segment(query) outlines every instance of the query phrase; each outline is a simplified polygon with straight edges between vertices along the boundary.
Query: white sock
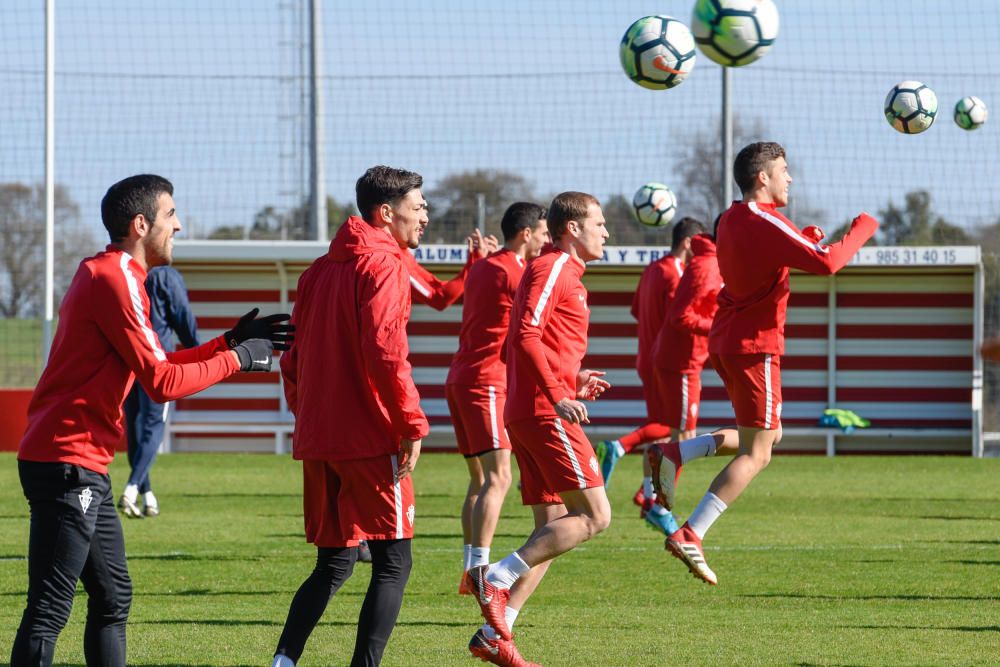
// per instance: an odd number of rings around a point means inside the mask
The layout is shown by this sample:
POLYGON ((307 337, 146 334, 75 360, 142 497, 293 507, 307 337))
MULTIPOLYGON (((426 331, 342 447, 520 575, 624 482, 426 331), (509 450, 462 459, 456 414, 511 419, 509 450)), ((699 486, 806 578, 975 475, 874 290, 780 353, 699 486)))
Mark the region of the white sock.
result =
POLYGON ((152 491, 148 491, 143 494, 144 500, 144 505, 147 507, 158 507, 158 503, 156 497, 152 491))
POLYGON ((463 570, 468 571, 471 567, 471 558, 472 544, 463 544, 463 570))
MULTIPOLYGON (((506 607, 505 612, 505 620, 509 629, 512 630, 512 629, 520 610, 509 607, 506 607)), ((498 637, 496 631, 488 624, 484 623, 481 629, 487 638, 495 641, 498 637)))
POLYGON ((494 564, 490 564, 487 573, 487 581, 496 587, 508 589, 512 587, 519 577, 529 571, 530 567, 521 558, 516 551, 515 551, 499 562, 494 564))
POLYGON ((276 654, 273 659, 272 667, 295 667, 295 664, 290 658, 283 654, 276 654))
POLYGON ((136 501, 138 494, 138 486, 133 484, 134 485, 127 485, 124 490, 123 494, 129 501, 133 503, 136 501))
POLYGON ((652 481, 652 476, 643 477, 642 484, 643 493, 644 497, 648 498, 653 497, 654 491, 652 481))
POLYGON ((470 563, 467 569, 489 564, 490 552, 490 547, 470 547, 470 563))
POLYGON ((727 505, 718 496, 708 491, 687 520, 687 524, 695 533, 701 540, 712 525, 727 508, 727 505))
POLYGON ((711 434, 705 434, 680 442, 679 445, 680 456, 682 465, 694 459, 705 457, 710 457, 716 455, 716 446, 715 437, 711 434))

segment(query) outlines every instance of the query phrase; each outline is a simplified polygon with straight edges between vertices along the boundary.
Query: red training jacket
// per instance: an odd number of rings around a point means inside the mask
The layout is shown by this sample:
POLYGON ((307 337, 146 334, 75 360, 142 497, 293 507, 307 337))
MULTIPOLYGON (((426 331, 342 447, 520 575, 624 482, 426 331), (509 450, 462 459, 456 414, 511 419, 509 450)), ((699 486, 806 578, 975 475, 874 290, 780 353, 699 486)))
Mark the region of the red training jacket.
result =
POLYGON ((706 233, 692 237, 691 242, 693 256, 679 282, 654 347, 654 366, 670 372, 696 373, 701 371, 708 357, 708 336, 717 308, 717 296, 723 284, 716 255, 716 246, 711 236, 706 233))
POLYGON ((506 365, 501 358, 501 352, 507 336, 511 309, 517 287, 525 270, 525 261, 514 252, 504 248, 475 263, 469 270, 465 283, 465 292, 458 350, 453 357, 446 384, 476 385, 506 387, 506 365))
POLYGON ((718 296, 719 308, 709 334, 709 351, 714 354, 784 354, 784 331, 789 290, 788 268, 796 268, 813 274, 830 275, 841 269, 877 230, 878 222, 865 212, 855 218, 848 233, 837 243, 822 245, 804 236, 793 223, 777 211, 775 205, 752 202, 734 202, 721 218, 717 234, 718 262, 725 285, 718 296))
POLYGON ((577 378, 587 347, 587 334, 589 319, 586 290, 581 281, 585 265, 554 246, 548 246, 539 257, 530 262, 518 287, 512 308, 508 338, 507 369, 508 395, 504 416, 507 423, 529 418, 555 416, 554 404, 564 398, 575 399, 577 378))
POLYGON ((293 445, 293 458, 337 461, 368 458, 399 452, 400 439, 418 440, 429 433, 429 424, 419 404, 419 396, 412 378, 406 330, 411 308, 409 283, 410 276, 401 257, 409 253, 401 251, 390 235, 353 215, 339 229, 327 254, 317 259, 299 278, 292 320, 296 327, 296 340, 280 361, 287 404, 296 417, 293 445))
POLYGON ((404 250, 400 254, 404 264, 409 273, 412 301, 421 304, 427 305, 437 310, 442 311, 462 296, 466 279, 470 268, 475 262, 474 255, 470 254, 468 260, 459 273, 449 281, 442 281, 420 264, 412 253, 404 250))
POLYGON ((59 308, 59 321, 47 365, 34 391, 28 407, 28 426, 18 449, 18 460, 67 463, 105 474, 123 433, 122 404, 136 377, 154 402, 162 403, 194 394, 239 371, 239 364, 233 354, 226 354, 227 346, 221 336, 195 348, 165 354, 149 320, 150 302, 144 286, 148 272, 125 251, 110 245, 103 252, 82 261, 59 308))
POLYGON ((666 313, 684 270, 684 264, 677 258, 669 254, 647 265, 641 276, 632 302, 631 313, 638 322, 638 349, 635 368, 642 370, 651 370, 653 366, 654 346, 665 319, 666 313))

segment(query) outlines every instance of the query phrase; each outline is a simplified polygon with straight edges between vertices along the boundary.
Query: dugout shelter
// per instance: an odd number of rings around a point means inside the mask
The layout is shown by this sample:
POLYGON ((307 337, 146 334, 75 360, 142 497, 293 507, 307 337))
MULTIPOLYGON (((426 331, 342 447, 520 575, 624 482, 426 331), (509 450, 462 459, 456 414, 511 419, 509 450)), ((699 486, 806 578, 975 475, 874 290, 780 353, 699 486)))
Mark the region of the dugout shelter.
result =
MULTIPOLYGON (((920 453, 982 455, 982 362, 977 352, 983 332, 983 278, 979 246, 965 247, 866 247, 836 276, 816 276, 793 272, 782 370, 784 439, 778 452, 853 454, 920 453), (816 425, 826 407, 846 408, 870 420, 872 426, 849 434, 816 425)), ((178 241, 174 265, 183 273, 204 340, 227 329, 236 318, 258 304, 264 313, 286 311, 294 305, 297 277, 327 246, 317 242, 178 241)), ((635 285, 644 266, 670 249, 658 247, 608 247, 603 260, 590 264, 584 277, 591 313, 587 367, 606 371, 613 388, 590 407, 591 423, 586 429, 594 441, 621 434, 645 421, 645 409, 635 365, 636 325, 629 312, 635 285)), ((281 392, 279 372, 264 374, 239 374, 192 397, 178 401, 171 414, 165 450, 288 451, 294 423, 281 392)), ((431 450, 455 448, 443 387, 461 322, 461 301, 442 312, 415 304, 408 331, 415 378, 433 430, 424 445, 431 450)), ((705 368, 699 432, 734 423, 732 410, 718 374, 705 368)), ((419 260, 443 279, 454 275, 465 261, 465 246, 431 244, 415 251, 419 260)))

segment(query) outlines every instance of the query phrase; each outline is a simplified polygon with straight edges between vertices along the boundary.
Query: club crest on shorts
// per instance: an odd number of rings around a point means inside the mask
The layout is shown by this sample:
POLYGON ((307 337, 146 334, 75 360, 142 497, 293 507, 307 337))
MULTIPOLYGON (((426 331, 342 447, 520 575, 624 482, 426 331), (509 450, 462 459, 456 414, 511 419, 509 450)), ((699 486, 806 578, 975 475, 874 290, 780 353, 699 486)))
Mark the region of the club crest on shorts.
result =
POLYGON ((412 527, 414 523, 415 515, 415 508, 413 504, 410 504, 407 509, 406 516, 410 526, 412 527))
POLYGON ((85 515, 93 499, 93 495, 91 489, 87 486, 78 496, 80 503, 82 511, 85 515))

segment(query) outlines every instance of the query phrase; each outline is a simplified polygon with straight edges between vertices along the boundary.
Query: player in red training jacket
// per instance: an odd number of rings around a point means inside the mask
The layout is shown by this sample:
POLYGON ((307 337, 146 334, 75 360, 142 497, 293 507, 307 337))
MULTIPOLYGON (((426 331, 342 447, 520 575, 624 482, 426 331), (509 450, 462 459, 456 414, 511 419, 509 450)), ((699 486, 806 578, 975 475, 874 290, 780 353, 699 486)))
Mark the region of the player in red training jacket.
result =
POLYGON ((116 667, 126 665, 126 625, 132 594, 121 527, 114 504, 108 466, 123 435, 122 404, 136 378, 154 401, 166 402, 194 394, 239 371, 269 371, 272 347, 283 350, 291 335, 286 314, 254 319, 256 309, 240 320, 235 328, 203 345, 166 354, 150 323, 150 301, 144 285, 148 269, 171 262, 174 234, 182 228, 174 204, 172 183, 157 175, 137 175, 111 185, 101 203, 102 219, 111 241, 104 251, 82 261, 60 306, 59 323, 46 366, 29 402, 27 427, 17 454, 20 481, 30 508, 27 605, 12 646, 11 665, 51 665, 58 636, 70 615, 78 581, 82 581, 89 597, 83 647, 87 664, 116 667))
MULTIPOLYGON (((516 290, 528 262, 537 257, 549 237, 544 207, 532 203, 518 202, 507 209, 500 223, 505 246, 471 267, 466 283, 458 350, 453 358, 446 384, 446 396, 459 450, 465 459, 471 477, 462 511, 464 546, 463 570, 459 593, 471 593, 465 573, 472 567, 489 564, 490 547, 505 497, 511 482, 510 445, 503 419, 507 391, 506 364, 501 353, 507 337, 511 310, 516 290)), ((516 662, 516 647, 497 636, 490 626, 484 625, 473 637, 469 647, 475 656, 489 658, 506 652, 516 662)))
POLYGON ((580 369, 586 351, 589 316, 586 290, 581 281, 587 262, 600 258, 608 235, 599 201, 588 193, 564 192, 554 199, 548 210, 548 224, 554 244, 528 265, 517 291, 511 315, 507 347, 508 398, 504 416, 521 475, 522 502, 532 507, 536 528, 524 545, 501 561, 469 569, 469 581, 486 621, 504 641, 513 638, 510 629, 522 607, 540 581, 552 559, 602 532, 610 523, 611 511, 594 451, 580 424, 589 422, 585 400, 594 400, 610 386, 600 372, 580 369))
MULTIPOLYGON (((645 445, 665 438, 671 434, 669 414, 665 411, 669 400, 662 390, 663 382, 658 379, 654 361, 654 348, 660 333, 666 325, 666 316, 692 254, 691 237, 706 231, 702 222, 686 216, 673 225, 671 250, 668 255, 651 263, 642 273, 634 297, 631 312, 638 322, 638 347, 636 365, 647 409, 647 422, 643 426, 616 440, 598 442, 596 449, 604 478, 607 485, 619 459, 638 445, 645 445)), ((667 510, 655 502, 650 468, 644 456, 642 483, 632 500, 640 509, 640 517, 652 527, 665 533, 676 529, 676 522, 667 510)))
POLYGON ((685 525, 666 540, 667 549, 686 564, 694 576, 714 585, 718 580, 705 561, 700 541, 713 523, 769 462, 772 449, 781 437, 780 355, 784 354, 784 329, 789 291, 789 267, 820 275, 830 275, 841 269, 876 231, 879 223, 865 212, 858 216, 840 242, 822 246, 812 235, 807 236, 777 210, 787 204, 790 177, 783 147, 774 142, 760 142, 743 147, 734 162, 734 176, 744 196, 723 214, 717 232, 717 257, 724 284, 718 298, 719 308, 709 333, 709 351, 712 364, 722 379, 734 408, 739 436, 739 452, 715 479, 685 525))
POLYGON ((372 557, 371 580, 359 616, 352 665, 378 665, 396 622, 412 563, 411 547, 416 513, 411 473, 418 460, 422 439, 430 431, 409 366, 406 328, 411 312, 410 275, 402 258, 417 246, 428 221, 427 205, 421 192, 422 176, 413 172, 378 165, 367 170, 356 183, 357 206, 363 217, 351 216, 338 231, 326 255, 317 259, 300 277, 292 320, 299 332, 296 342, 280 360, 286 399, 296 418, 292 457, 302 461, 305 535, 318 551, 315 567, 293 598, 272 664, 278 667, 295 665, 330 599, 352 574, 360 540, 367 540, 372 557))
POLYGON ((440 311, 451 305, 462 296, 469 270, 474 263, 498 249, 497 239, 492 235, 484 237, 477 228, 466 240, 468 248, 468 259, 459 274, 447 281, 442 281, 420 264, 412 253, 402 253, 401 258, 409 273, 412 302, 429 306, 440 311))

